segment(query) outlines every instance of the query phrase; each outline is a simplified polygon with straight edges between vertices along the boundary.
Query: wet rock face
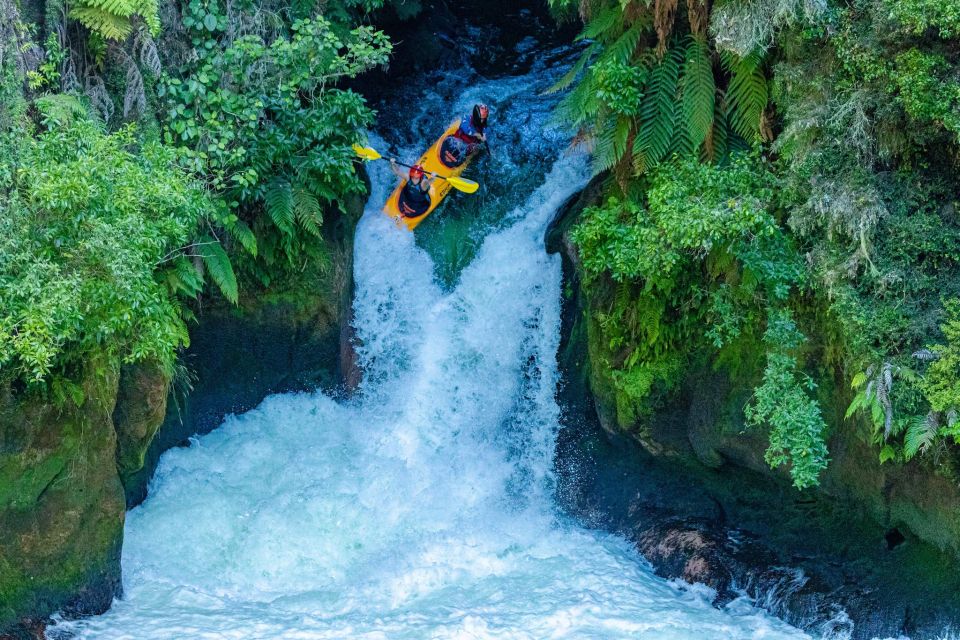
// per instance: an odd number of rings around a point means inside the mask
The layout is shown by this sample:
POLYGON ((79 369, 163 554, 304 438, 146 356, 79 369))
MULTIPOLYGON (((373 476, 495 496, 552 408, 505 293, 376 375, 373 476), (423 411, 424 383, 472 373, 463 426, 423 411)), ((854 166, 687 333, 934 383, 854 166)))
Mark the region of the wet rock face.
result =
MULTIPOLYGON (((863 474, 859 481, 840 474, 828 477, 822 491, 798 492, 763 463, 764 437, 725 426, 732 415, 725 397, 740 397, 728 381, 709 376, 691 381, 684 392, 641 432, 622 429, 592 373, 584 293, 579 287, 576 252, 566 233, 576 212, 597 198, 594 184, 561 212, 545 239, 549 249, 562 254, 566 290, 559 355, 563 381, 559 393, 565 419, 557 443, 558 502, 572 516, 590 526, 616 532, 634 543, 661 577, 705 584, 714 590, 717 607, 745 594, 766 610, 813 634, 864 640, 876 637, 940 637, 960 623, 960 578, 955 557, 927 543, 908 528, 896 525, 895 510, 877 506, 883 501, 900 500, 899 512, 907 513, 904 487, 909 477, 932 490, 938 483, 908 470, 891 482, 877 484, 876 474, 863 474)), ((852 442, 831 449, 832 463, 854 473, 858 465, 875 464, 875 457, 866 460, 852 442)), ((913 501, 912 522, 933 521, 939 512, 919 513, 928 505, 950 501, 941 495, 913 501)))
POLYGON ((70 615, 84 615, 104 612, 121 589, 119 559, 125 510, 122 489, 115 464, 116 436, 111 417, 118 386, 118 371, 108 366, 91 366, 80 382, 81 395, 54 406, 48 398, 5 387, 0 390, 0 576, 0 632, 18 627, 21 633, 35 621, 59 609, 70 615))
POLYGON ((711 531, 708 525, 687 520, 656 522, 649 526, 640 526, 634 535, 637 548, 661 575, 680 578, 687 582, 704 584, 725 595, 730 591, 732 580, 722 542, 716 531, 711 531))
POLYGON ((163 452, 173 447, 189 445, 190 436, 207 433, 218 427, 226 415, 254 409, 269 394, 323 388, 329 392, 355 384, 358 376, 353 360, 349 321, 352 297, 353 233, 356 222, 362 214, 365 198, 357 195, 345 204, 348 215, 325 221, 330 263, 326 269, 305 272, 299 279, 276 283, 264 289, 242 291, 240 304, 236 307, 219 300, 204 305, 197 310, 198 323, 191 327, 191 345, 179 359, 189 373, 188 379, 174 385, 166 399, 166 414, 143 454, 143 463, 123 476, 127 505, 129 509, 146 499, 149 481, 163 452))
POLYGON ((187 443, 189 436, 216 428, 225 414, 252 408, 271 392, 340 385, 340 349, 349 352, 349 343, 342 345, 341 329, 348 324, 351 292, 353 227, 363 208, 362 197, 346 205, 353 216, 335 216, 325 224, 331 264, 296 281, 247 295, 240 307, 209 301, 199 310, 200 324, 191 327, 192 345, 184 360, 190 373, 177 382, 154 362, 121 367, 108 363, 91 363, 79 382, 78 393, 57 405, 52 398, 0 385, 0 640, 41 637, 45 619, 55 612, 76 616, 104 613, 121 591, 120 556, 126 507, 142 500, 159 455, 168 448, 187 443))

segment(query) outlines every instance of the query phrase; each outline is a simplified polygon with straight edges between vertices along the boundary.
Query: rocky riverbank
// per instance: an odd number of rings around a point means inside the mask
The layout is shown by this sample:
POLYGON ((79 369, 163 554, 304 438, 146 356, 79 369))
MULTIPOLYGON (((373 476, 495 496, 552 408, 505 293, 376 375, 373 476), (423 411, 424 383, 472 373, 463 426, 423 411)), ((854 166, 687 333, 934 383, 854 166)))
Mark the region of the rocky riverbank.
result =
POLYGON ((947 523, 959 513, 949 506, 959 493, 944 478, 917 465, 888 470, 862 460, 869 452, 865 444, 858 444, 849 425, 835 424, 831 467, 820 490, 796 491, 783 473, 772 471, 763 463, 764 435, 729 429, 730 412, 704 411, 704 406, 724 406, 734 394, 729 380, 691 375, 684 390, 646 423, 619 428, 600 385, 589 347, 588 301, 580 286, 576 251, 566 234, 580 211, 599 196, 598 180, 560 213, 547 237, 548 248, 563 254, 566 289, 560 358, 565 380, 561 395, 566 414, 557 452, 560 502, 572 516, 593 526, 626 535, 662 576, 704 584, 714 589, 719 607, 744 594, 783 619, 812 633, 858 639, 907 636, 933 639, 960 622, 960 580, 954 572, 956 539, 947 523))

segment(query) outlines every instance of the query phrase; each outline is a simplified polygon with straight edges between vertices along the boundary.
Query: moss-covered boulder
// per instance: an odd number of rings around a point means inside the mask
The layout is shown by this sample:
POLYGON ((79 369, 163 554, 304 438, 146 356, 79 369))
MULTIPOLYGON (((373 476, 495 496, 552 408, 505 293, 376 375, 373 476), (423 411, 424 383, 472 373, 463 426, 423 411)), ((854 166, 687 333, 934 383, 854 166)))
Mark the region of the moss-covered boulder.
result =
POLYGON ((148 449, 166 416, 168 392, 171 386, 171 374, 156 362, 124 366, 120 372, 120 382, 113 417, 117 437, 116 458, 117 468, 122 483, 126 485, 131 476, 142 469, 148 449))
POLYGON ((117 368, 107 365, 90 365, 77 386, 57 404, 44 395, 18 391, 5 384, 0 390, 0 573, 0 631, 14 627, 21 619, 43 617, 59 609, 68 614, 90 614, 104 612, 121 588, 119 560, 125 514, 122 488, 115 463, 117 437, 112 420, 119 379, 117 368))

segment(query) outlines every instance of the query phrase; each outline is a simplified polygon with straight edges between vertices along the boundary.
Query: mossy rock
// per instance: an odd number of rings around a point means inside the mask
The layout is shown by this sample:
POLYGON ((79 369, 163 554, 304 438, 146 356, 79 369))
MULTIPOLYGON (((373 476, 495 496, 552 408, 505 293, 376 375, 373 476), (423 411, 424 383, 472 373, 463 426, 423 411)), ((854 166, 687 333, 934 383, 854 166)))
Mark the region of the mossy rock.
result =
POLYGON ((103 613, 120 590, 120 554, 125 508, 122 489, 115 466, 116 436, 111 418, 117 394, 118 372, 116 366, 90 366, 80 383, 84 395, 79 405, 54 406, 44 395, 28 392, 16 393, 6 384, 0 391, 0 532, 0 632, 11 628, 24 618, 40 618, 59 610, 69 615, 103 613))

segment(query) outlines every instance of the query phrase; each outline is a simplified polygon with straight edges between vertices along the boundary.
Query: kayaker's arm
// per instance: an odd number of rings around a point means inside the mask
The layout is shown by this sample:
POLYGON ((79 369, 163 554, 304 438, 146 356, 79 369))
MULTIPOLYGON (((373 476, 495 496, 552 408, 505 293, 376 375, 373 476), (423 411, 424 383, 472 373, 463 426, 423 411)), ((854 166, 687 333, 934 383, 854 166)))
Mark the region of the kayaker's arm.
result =
POLYGON ((390 161, 390 166, 393 173, 399 178, 403 180, 406 180, 408 176, 405 173, 398 165, 395 159, 391 158, 390 161))

